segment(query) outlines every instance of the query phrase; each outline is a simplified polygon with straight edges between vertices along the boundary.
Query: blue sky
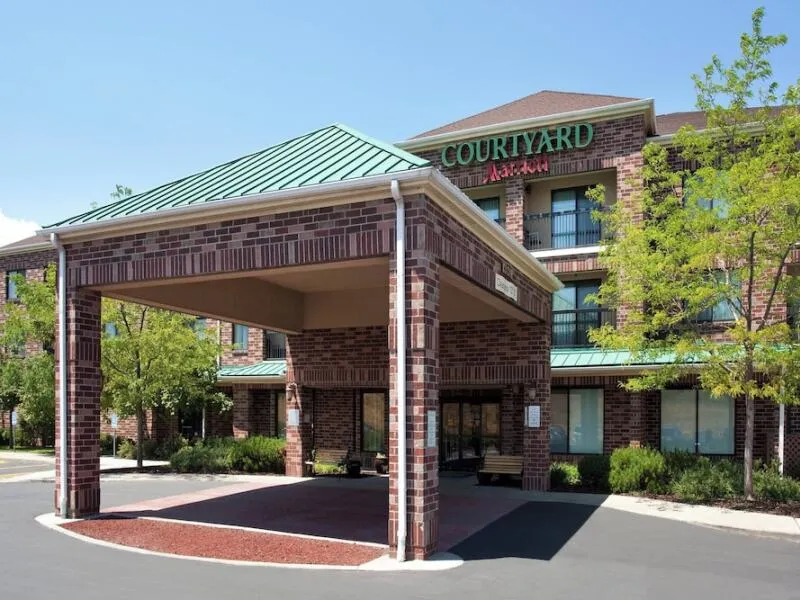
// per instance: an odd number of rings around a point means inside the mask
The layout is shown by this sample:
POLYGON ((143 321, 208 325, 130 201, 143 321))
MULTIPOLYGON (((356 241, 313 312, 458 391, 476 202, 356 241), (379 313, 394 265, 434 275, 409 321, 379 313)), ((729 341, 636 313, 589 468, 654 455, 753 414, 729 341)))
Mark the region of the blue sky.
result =
MULTIPOLYGON (((143 0, 135 2, 79 1, 72 3, 34 0, 5 4, 0 13, 0 131, 5 149, 0 165, 0 238, 18 237, 35 223, 45 224, 86 210, 92 202, 106 203, 116 182, 141 191, 339 120, 387 142, 396 140, 543 89, 655 98, 658 113, 693 109, 694 95, 689 75, 705 65, 714 51, 726 59, 734 56, 739 33, 747 29, 754 4, 740 0, 675 0, 664 3, 633 1, 507 1, 306 2, 143 0)), ((766 1, 765 31, 789 33, 791 43, 773 56, 776 74, 783 83, 797 78, 800 61, 800 3, 795 0, 766 1)))

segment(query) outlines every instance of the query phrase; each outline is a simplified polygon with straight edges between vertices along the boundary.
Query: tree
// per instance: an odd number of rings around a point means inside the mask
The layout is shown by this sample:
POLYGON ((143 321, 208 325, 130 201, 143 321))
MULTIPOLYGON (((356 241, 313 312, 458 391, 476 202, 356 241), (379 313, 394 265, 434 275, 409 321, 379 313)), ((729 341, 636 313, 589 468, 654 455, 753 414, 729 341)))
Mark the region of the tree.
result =
POLYGON ((55 269, 52 264, 46 268, 43 281, 27 280, 21 275, 14 275, 19 301, 5 304, 5 317, 0 333, 0 409, 9 411, 18 406, 22 425, 46 445, 53 441, 55 424, 55 370, 53 348, 55 336, 55 269), (26 355, 25 347, 32 344, 43 350, 26 355))
POLYGON ((213 334, 195 331, 193 317, 169 311, 104 298, 102 319, 104 326, 101 354, 101 362, 104 381, 103 392, 104 405, 113 407, 121 417, 135 416, 137 423, 137 464, 142 467, 145 418, 148 410, 161 409, 173 415, 178 409, 212 405, 224 410, 230 407, 230 399, 216 389, 216 359, 220 349, 213 334))
MULTIPOLYGON (((599 216, 613 235, 601 259, 609 273, 595 300, 621 311, 619 328, 604 327, 595 331, 592 339, 604 348, 630 349, 634 358, 672 357, 670 364, 627 381, 628 390, 659 389, 685 375, 696 374, 702 387, 714 397, 743 397, 746 406, 744 490, 748 499, 753 499, 754 402, 758 399, 797 404, 800 381, 800 344, 786 308, 800 302, 798 278, 786 272, 800 234, 800 83, 789 85, 781 95, 769 61, 769 52, 787 43, 785 35, 765 35, 762 30, 763 8, 752 14, 752 32, 740 35, 740 56, 727 66, 716 54, 701 74, 694 76, 698 108, 707 114, 707 127, 700 131, 686 125, 675 136, 673 149, 649 143, 643 150, 642 188, 631 203, 619 202, 604 216, 599 216), (713 322, 715 314, 727 317, 721 322, 713 322)), ((602 200, 602 188, 591 192, 595 200, 602 200)))

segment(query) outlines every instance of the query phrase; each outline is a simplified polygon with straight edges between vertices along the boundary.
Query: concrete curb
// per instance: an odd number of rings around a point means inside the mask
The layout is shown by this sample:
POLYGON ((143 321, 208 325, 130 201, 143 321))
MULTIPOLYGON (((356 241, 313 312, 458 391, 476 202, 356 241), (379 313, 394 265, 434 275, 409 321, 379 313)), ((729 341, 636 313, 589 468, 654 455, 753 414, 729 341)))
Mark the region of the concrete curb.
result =
POLYGON ((698 525, 717 527, 760 533, 800 536, 800 520, 793 517, 756 512, 733 510, 703 505, 694 505, 634 496, 547 492, 527 493, 531 500, 537 502, 557 502, 597 506, 642 515, 666 519, 698 525))
MULTIPOLYGON (((425 562, 416 560, 399 563, 387 555, 360 565, 353 566, 333 565, 276 563, 222 559, 165 553, 127 546, 90 537, 65 529, 61 525, 80 521, 84 519, 63 519, 52 513, 45 513, 34 518, 38 523, 50 529, 82 541, 108 548, 158 557, 214 563, 237 566, 282 568, 287 569, 355 571, 373 572, 378 571, 437 571, 453 569, 462 565, 464 561, 459 557, 449 553, 438 553, 425 562)), ((268 533, 273 532, 241 527, 233 528, 268 533)), ((221 527, 226 526, 203 524, 204 526, 221 527)), ((344 543, 354 543, 341 540, 333 540, 344 543)), ((282 532, 283 535, 293 535, 282 532)), ((167 519, 155 519, 167 521, 167 519)), ((385 546, 373 544, 380 547, 385 546)))

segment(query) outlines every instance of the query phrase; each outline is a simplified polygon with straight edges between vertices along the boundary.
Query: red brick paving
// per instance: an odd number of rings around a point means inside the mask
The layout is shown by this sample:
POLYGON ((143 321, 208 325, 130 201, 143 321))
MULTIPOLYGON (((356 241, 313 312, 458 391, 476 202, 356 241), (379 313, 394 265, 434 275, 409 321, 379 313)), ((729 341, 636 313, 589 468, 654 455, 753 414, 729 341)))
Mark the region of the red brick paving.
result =
POLYGON ((71 531, 93 538, 128 546, 171 554, 233 560, 293 564, 320 564, 342 566, 356 566, 377 558, 385 553, 385 549, 357 544, 310 539, 301 537, 251 532, 235 529, 176 523, 147 519, 115 518, 103 518, 72 523, 62 526, 71 531))

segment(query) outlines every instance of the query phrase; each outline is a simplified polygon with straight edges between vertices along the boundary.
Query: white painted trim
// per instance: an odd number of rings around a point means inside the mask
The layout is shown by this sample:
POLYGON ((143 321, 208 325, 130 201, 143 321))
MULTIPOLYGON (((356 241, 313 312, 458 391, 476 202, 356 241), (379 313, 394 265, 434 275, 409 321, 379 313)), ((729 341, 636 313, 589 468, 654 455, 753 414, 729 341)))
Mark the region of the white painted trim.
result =
POLYGON ((567 256, 576 255, 580 255, 597 254, 601 252, 602 246, 598 245, 593 246, 566 248, 545 250, 531 251, 531 255, 537 259, 546 258, 567 256))
POLYGON ((465 129, 397 142, 394 145, 411 152, 436 148, 450 142, 466 139, 500 134, 534 127, 538 127, 571 121, 609 117, 619 117, 642 112, 646 112, 648 117, 648 127, 649 131, 655 131, 655 123, 654 102, 653 98, 649 98, 604 106, 512 121, 465 129))

